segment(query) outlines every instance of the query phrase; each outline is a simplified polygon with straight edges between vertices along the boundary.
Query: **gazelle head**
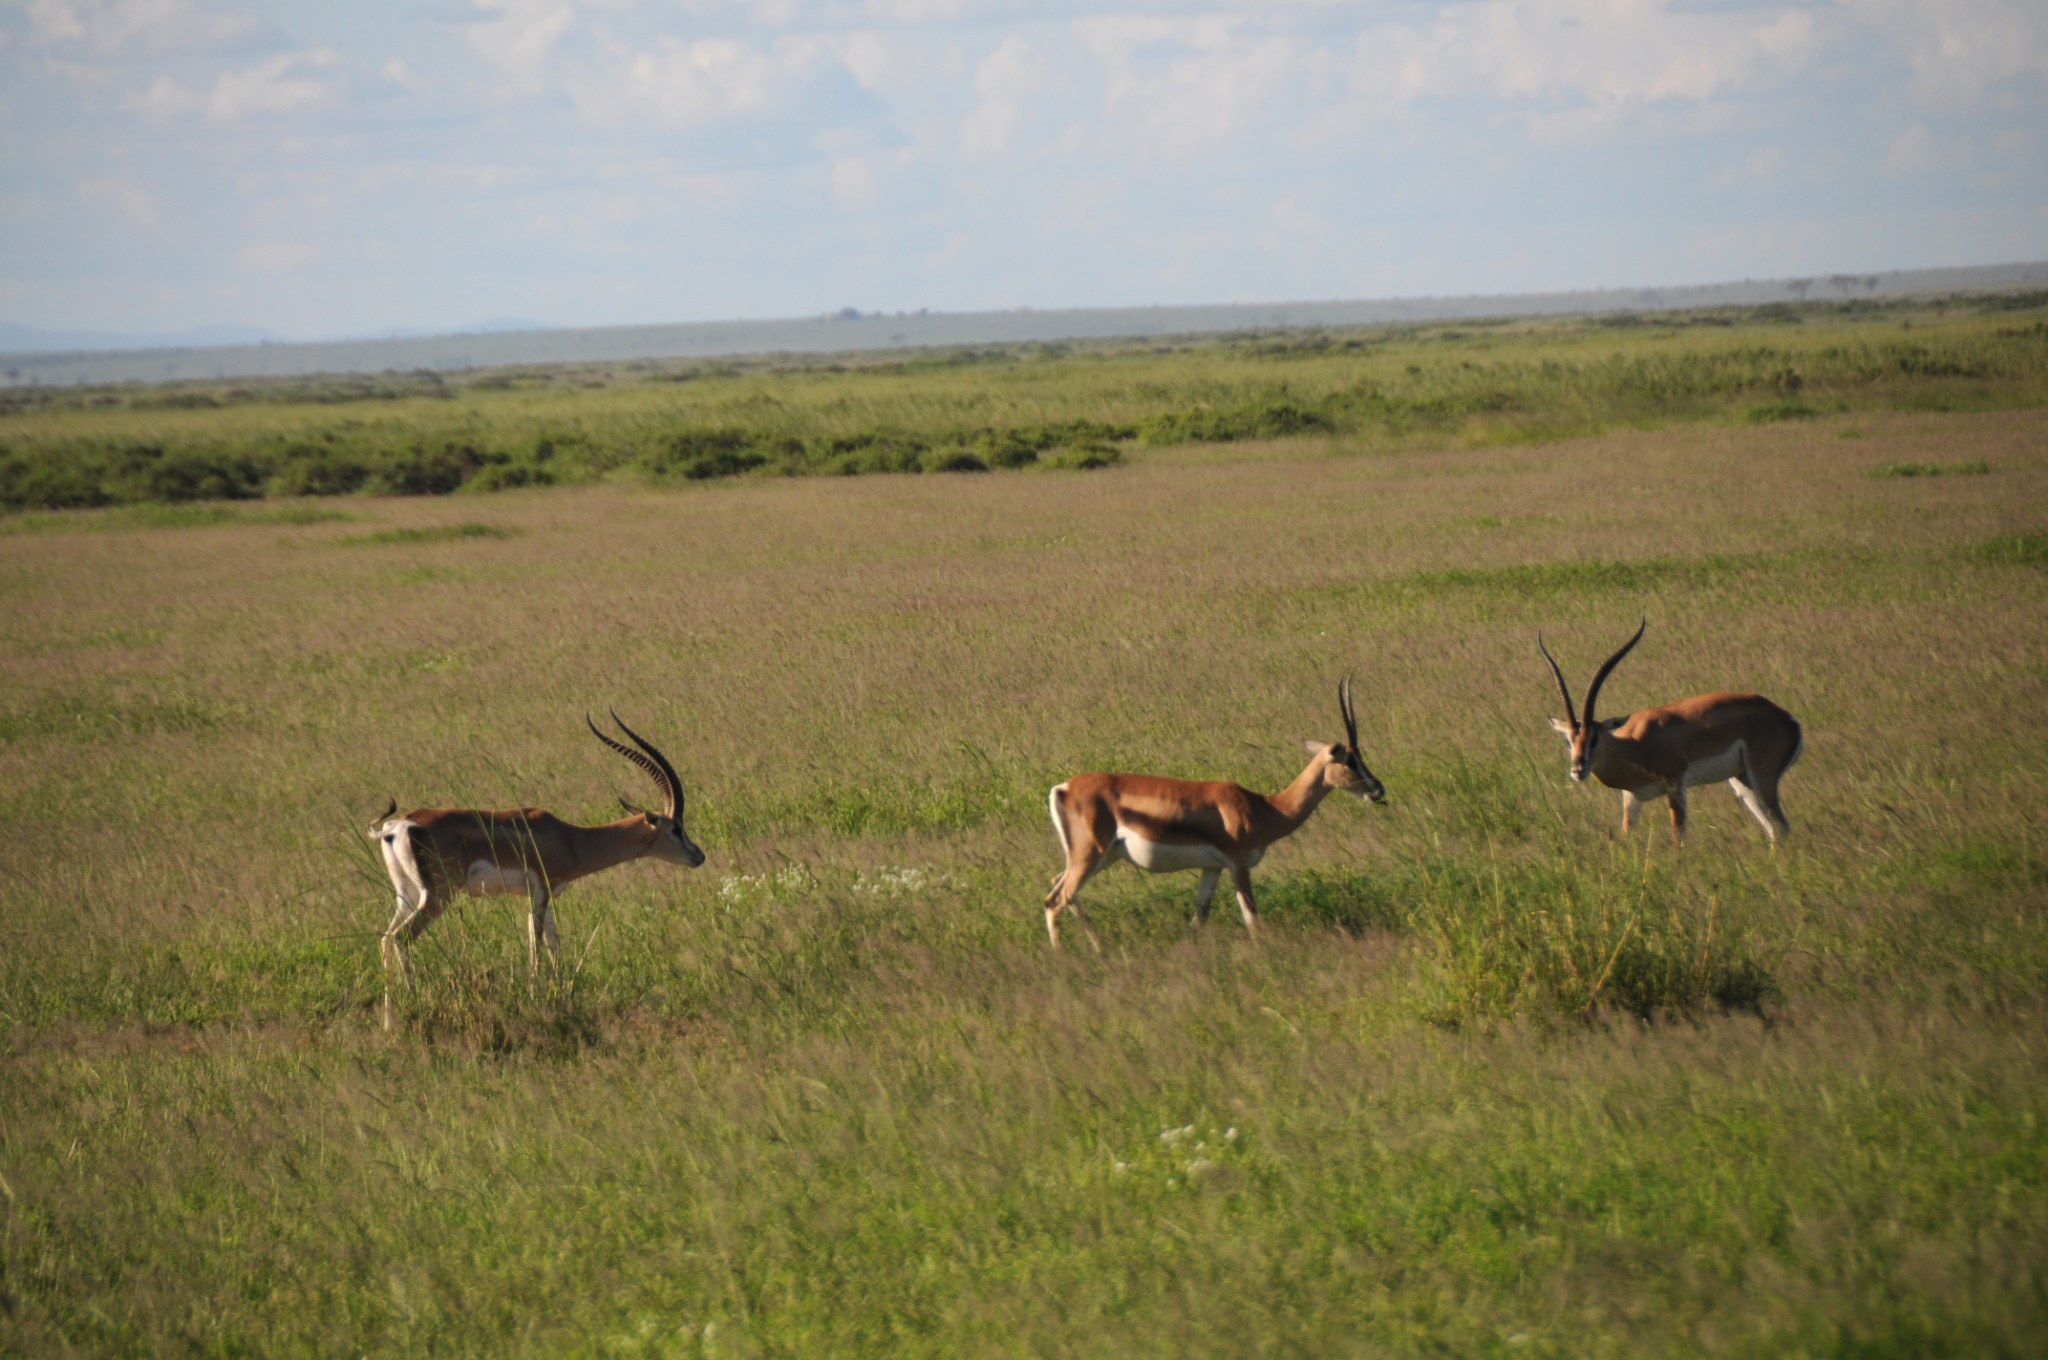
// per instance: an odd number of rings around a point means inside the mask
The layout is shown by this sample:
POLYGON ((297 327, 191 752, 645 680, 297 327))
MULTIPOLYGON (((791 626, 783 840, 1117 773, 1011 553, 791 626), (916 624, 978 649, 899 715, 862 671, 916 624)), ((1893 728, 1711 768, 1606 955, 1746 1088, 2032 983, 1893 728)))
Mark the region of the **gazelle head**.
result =
POLYGON ((644 819, 655 835, 653 847, 647 852, 650 857, 692 868, 701 866, 705 858, 704 852, 688 838, 683 826, 683 796, 680 781, 673 768, 659 750, 635 733, 611 710, 612 721, 639 749, 629 748, 599 730, 586 712, 586 722, 593 734, 604 744, 647 772, 663 795, 663 809, 659 814, 620 798, 625 810, 644 819))
POLYGON ((1548 652, 1539 631, 1539 649, 1550 668, 1565 706, 1565 720, 1552 719, 1551 724, 1566 740, 1570 754, 1569 775, 1574 782, 1584 781, 1593 766, 1599 741, 1617 724, 1617 720, 1599 721, 1595 715, 1595 705, 1602 684, 1620 661, 1639 641, 1646 629, 1646 617, 1632 638, 1606 660, 1596 673, 1585 695, 1582 715, 1574 712, 1568 688, 1558 665, 1548 652))
POLYGON ((1351 680, 1347 677, 1339 686, 1340 711, 1346 728, 1346 743, 1334 746, 1306 739, 1302 744, 1310 756, 1327 756, 1320 773, 1325 788, 1347 792, 1368 802, 1379 803, 1385 799, 1384 787, 1363 762, 1357 735, 1355 713, 1351 699, 1351 680))

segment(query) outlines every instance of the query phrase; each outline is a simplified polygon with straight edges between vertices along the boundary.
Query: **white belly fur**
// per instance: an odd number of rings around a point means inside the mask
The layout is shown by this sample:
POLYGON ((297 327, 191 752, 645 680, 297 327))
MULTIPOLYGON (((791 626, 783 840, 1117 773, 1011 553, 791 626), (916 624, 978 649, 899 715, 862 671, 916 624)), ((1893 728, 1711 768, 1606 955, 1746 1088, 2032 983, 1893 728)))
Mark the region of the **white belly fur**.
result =
MULTIPOLYGON (((1201 843, 1183 844, 1155 842, 1136 835, 1127 829, 1120 828, 1118 849, 1134 866, 1147 872, 1162 873, 1194 869, 1228 869, 1230 862, 1216 847, 1201 843)), ((1262 852, 1250 856, 1250 863, 1256 863, 1262 852)))
POLYGON ((1745 744, 1738 741, 1718 756, 1697 762, 1688 768, 1686 779, 1688 785, 1702 785, 1740 777, 1745 767, 1745 744))
POLYGON ((484 860, 478 860, 469 866, 466 879, 466 889, 470 894, 480 896, 506 894, 529 895, 532 885, 526 870, 516 866, 500 866, 484 860))
MULTIPOLYGON (((1738 741, 1723 752, 1711 758, 1694 763, 1687 768, 1685 781, 1688 788, 1695 788, 1724 780, 1740 778, 1744 770, 1746 750, 1744 743, 1738 741)), ((1640 801, 1647 802, 1667 796, 1671 790, 1665 784, 1655 783, 1629 791, 1640 801)))

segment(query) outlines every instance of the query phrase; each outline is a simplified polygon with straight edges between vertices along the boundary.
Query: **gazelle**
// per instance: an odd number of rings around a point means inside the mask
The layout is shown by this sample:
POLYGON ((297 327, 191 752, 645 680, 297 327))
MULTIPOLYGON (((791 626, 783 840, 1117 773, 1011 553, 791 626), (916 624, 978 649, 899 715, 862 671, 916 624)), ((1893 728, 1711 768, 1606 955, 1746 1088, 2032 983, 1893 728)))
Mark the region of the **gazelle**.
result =
POLYGON ((1802 726, 1785 710, 1758 694, 1721 692, 1699 695, 1616 719, 1596 719, 1594 706, 1604 680, 1644 635, 1646 618, 1634 636, 1599 667, 1584 697, 1583 714, 1575 714, 1565 680, 1538 633, 1539 649, 1550 667, 1566 709, 1566 718, 1550 722, 1569 744, 1571 780, 1581 783, 1589 775, 1621 793, 1623 833, 1631 831, 1639 803, 1668 796, 1674 842, 1684 844, 1688 788, 1724 779, 1774 844, 1790 830, 1779 800, 1779 781, 1803 752, 1802 726))
POLYGON ((1271 846, 1300 829, 1330 791, 1341 790, 1373 803, 1384 800, 1384 787, 1362 762, 1348 681, 1338 688, 1347 744, 1335 746, 1304 740, 1310 763, 1289 786, 1275 795, 1262 795, 1230 782, 1201 782, 1146 775, 1093 773, 1079 775, 1050 789, 1051 817, 1067 859, 1045 899, 1046 924, 1053 947, 1059 946, 1058 917, 1067 909, 1088 929, 1075 897, 1088 880, 1104 866, 1122 860, 1153 874, 1200 869, 1195 925, 1204 924, 1222 872, 1229 870, 1244 924, 1255 943, 1259 928, 1249 873, 1271 846))
POLYGON ((541 809, 418 809, 398 816, 396 801, 369 828, 379 846, 397 898, 397 908, 380 946, 387 980, 383 1017, 387 1030, 393 1023, 390 975, 395 963, 409 985, 412 971, 403 946, 423 933, 459 891, 473 896, 524 895, 529 899, 528 934, 530 965, 537 974, 542 943, 558 959, 560 946, 550 908, 552 896, 568 883, 630 861, 652 858, 694 869, 704 863, 704 852, 687 837, 683 825, 683 791, 674 769, 660 751, 628 728, 613 710, 612 721, 639 749, 631 749, 601 732, 586 714, 586 724, 601 742, 648 773, 664 799, 660 814, 620 799, 629 817, 595 827, 570 824, 541 809))

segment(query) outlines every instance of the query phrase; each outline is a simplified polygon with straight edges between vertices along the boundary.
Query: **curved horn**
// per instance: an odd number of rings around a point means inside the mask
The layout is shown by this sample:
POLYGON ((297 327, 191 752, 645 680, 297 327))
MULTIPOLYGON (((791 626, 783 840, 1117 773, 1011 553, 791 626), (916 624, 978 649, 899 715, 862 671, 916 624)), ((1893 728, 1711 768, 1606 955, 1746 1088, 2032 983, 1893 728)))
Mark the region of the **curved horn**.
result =
POLYGON ((665 815, 680 817, 684 799, 680 777, 665 756, 652 744, 635 732, 621 720, 614 709, 609 709, 610 715, 617 726, 654 761, 659 768, 664 795, 668 802, 665 815))
POLYGON ((1340 710, 1345 724, 1349 748, 1354 755, 1359 753, 1359 744, 1355 714, 1351 696, 1351 677, 1347 676, 1340 684, 1339 693, 1340 710))
POLYGON ((641 768, 653 779, 664 798, 664 815, 674 817, 681 802, 679 784, 665 760, 621 722, 614 711, 612 717, 622 730, 654 757, 619 743, 597 728, 586 711, 586 724, 594 735, 605 745, 641 768))
POLYGON ((1595 675, 1587 691, 1584 703, 1584 720, 1589 727, 1594 721, 1594 712, 1597 695, 1604 681, 1619 662, 1639 641, 1646 629, 1647 620, 1645 615, 1636 634, 1604 663, 1595 675))
POLYGON ((1573 728, 1578 727, 1578 719, 1564 678, 1558 665, 1548 652, 1539 630, 1539 650, 1548 663, 1566 710, 1568 721, 1573 728))

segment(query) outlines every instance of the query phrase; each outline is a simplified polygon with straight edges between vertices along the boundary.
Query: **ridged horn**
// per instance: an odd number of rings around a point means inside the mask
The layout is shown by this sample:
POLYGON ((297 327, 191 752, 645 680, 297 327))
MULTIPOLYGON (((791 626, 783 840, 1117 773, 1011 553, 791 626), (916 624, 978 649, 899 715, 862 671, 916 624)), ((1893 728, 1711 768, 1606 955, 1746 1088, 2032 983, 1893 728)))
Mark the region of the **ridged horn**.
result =
POLYGON ((1645 615, 1634 636, 1608 659, 1596 673, 1587 691, 1584 703, 1584 720, 1589 727, 1595 720, 1595 704, 1601 686, 1615 667, 1640 640, 1646 630, 1647 620, 1645 615))
POLYGON ((1564 678, 1558 665, 1548 652, 1539 630, 1539 650, 1548 664, 1555 681, 1566 710, 1568 722, 1575 730, 1578 725, 1578 719, 1564 678))
POLYGON ((663 815, 674 818, 679 815, 683 802, 680 780, 664 756, 623 722, 614 709, 609 711, 612 720, 640 749, 636 750, 614 740, 597 727, 586 712, 586 725, 602 743, 641 768, 653 779, 664 799, 663 815))

